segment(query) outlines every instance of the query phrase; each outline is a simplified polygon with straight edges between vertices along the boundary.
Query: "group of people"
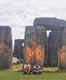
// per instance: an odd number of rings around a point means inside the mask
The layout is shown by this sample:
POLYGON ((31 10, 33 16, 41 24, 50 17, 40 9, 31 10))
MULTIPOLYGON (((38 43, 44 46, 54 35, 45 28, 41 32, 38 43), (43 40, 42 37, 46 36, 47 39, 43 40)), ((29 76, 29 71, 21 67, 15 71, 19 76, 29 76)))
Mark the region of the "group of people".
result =
POLYGON ((31 66, 30 64, 24 64, 24 71, 25 73, 29 73, 34 71, 38 71, 41 70, 42 67, 39 65, 35 65, 31 66))

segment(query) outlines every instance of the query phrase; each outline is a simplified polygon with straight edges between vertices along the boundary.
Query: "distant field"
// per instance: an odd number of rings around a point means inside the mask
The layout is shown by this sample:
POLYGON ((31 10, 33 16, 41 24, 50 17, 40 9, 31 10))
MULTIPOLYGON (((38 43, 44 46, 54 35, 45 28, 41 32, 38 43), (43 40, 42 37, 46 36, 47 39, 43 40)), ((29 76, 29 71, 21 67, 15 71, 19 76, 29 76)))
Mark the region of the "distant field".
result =
POLYGON ((46 72, 39 75, 38 74, 36 75, 30 74, 32 75, 24 75, 23 72, 10 72, 6 70, 2 71, 0 71, 0 80, 66 80, 66 72, 46 72))

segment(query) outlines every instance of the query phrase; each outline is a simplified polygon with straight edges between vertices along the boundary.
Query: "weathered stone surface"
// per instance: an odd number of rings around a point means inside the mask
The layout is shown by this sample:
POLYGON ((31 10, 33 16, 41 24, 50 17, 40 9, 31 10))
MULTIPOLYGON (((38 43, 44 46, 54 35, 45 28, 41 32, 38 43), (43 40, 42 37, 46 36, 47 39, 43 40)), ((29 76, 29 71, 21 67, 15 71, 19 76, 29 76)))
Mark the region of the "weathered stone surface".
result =
POLYGON ((0 28, 0 69, 5 69, 10 67, 12 58, 12 40, 11 37, 12 39, 11 33, 11 29, 9 27, 3 26, 1 27, 0 28))

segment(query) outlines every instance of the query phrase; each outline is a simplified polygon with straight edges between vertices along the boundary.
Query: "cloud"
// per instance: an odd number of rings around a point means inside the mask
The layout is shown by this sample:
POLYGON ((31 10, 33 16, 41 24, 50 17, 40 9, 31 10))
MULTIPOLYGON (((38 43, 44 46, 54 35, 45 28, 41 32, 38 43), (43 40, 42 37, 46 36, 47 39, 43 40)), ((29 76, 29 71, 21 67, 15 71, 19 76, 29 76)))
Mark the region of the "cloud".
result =
POLYGON ((64 19, 66 20, 66 0, 1 0, 0 3, 0 24, 3 25, 7 25, 11 26, 12 30, 13 34, 12 32, 13 36, 13 39, 20 38, 24 38, 24 33, 26 24, 27 25, 32 25, 35 18, 38 17, 55 17, 59 18, 64 19))

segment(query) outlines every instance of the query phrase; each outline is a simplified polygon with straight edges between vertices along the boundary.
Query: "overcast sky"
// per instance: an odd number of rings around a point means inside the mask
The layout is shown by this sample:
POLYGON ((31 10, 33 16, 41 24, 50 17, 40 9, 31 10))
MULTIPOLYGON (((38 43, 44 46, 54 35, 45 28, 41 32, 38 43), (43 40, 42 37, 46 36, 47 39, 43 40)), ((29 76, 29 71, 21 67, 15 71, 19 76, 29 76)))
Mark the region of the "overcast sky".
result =
POLYGON ((7 25, 11 26, 12 30, 13 34, 12 32, 13 36, 13 39, 18 38, 24 38, 24 35, 25 27, 23 26, 32 25, 35 18, 38 17, 56 17, 61 19, 65 19, 66 21, 66 0, 0 0, 0 25, 7 25))

